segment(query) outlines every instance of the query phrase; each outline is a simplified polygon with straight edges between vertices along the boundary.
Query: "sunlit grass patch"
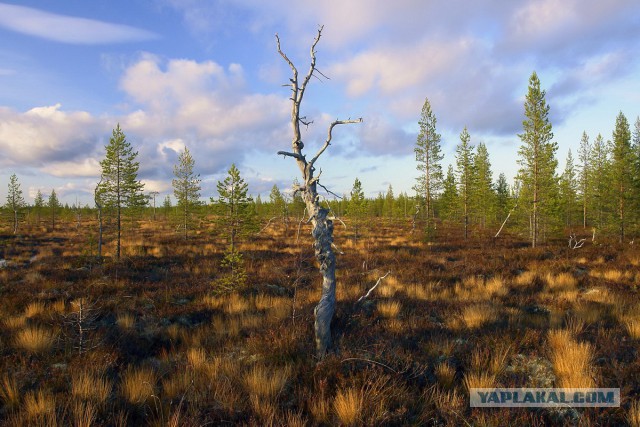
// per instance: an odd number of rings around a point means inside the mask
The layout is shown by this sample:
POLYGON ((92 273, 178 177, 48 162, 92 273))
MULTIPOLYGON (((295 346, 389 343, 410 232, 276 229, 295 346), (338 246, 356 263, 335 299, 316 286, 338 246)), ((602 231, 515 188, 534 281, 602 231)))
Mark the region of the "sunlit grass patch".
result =
POLYGON ((463 382, 467 390, 474 388, 491 388, 496 387, 496 376, 487 372, 472 372, 474 371, 465 373, 463 382))
POLYGON ((554 293, 566 291, 572 291, 576 289, 577 283, 577 279, 570 274, 565 272, 557 274, 549 273, 545 274, 545 282, 549 291, 554 293))
POLYGON ((397 317, 401 310, 402 306, 399 301, 381 301, 377 303, 377 310, 383 318, 393 318, 397 317))
POLYGON ((28 318, 24 315, 19 315, 15 316, 11 316, 6 318, 3 322, 5 326, 9 329, 18 329, 22 328, 26 325, 27 319, 28 318))
POLYGON ((243 381, 248 392, 259 397, 269 399, 278 395, 283 389, 291 375, 291 370, 290 366, 278 367, 269 367, 261 365, 254 365, 243 377, 243 381))
POLYGON ((629 408, 626 415, 626 419, 630 427, 640 427, 640 400, 635 400, 630 403, 629 408))
POLYGON ((523 286, 530 286, 538 276, 538 273, 535 271, 524 271, 524 272, 515 277, 513 281, 514 284, 520 287, 523 286))
POLYGON ((28 304, 24 311, 24 313, 27 318, 31 318, 40 315, 44 313, 46 309, 45 303, 41 301, 35 301, 28 304))
POLYGON ((78 371, 73 373, 72 372, 71 391, 72 395, 83 400, 89 400, 99 404, 104 404, 108 399, 112 389, 112 383, 103 376, 90 371, 78 371))
POLYGON ((548 332, 548 342, 550 346, 550 359, 555 373, 557 377, 555 386, 569 388, 592 387, 595 385, 593 377, 593 347, 588 343, 580 343, 576 341, 568 330, 553 330, 548 332))
POLYGON ((116 317, 116 323, 118 327, 124 330, 130 330, 134 328, 135 326, 135 318, 132 314, 128 313, 119 313, 116 317))
POLYGON ((17 332, 15 339, 15 346, 34 354, 42 354, 50 351, 52 348, 56 338, 54 332, 49 329, 37 326, 30 326, 17 332))
POLYGON ((640 319, 638 318, 632 318, 630 317, 624 320, 624 325, 629 335, 630 336, 635 339, 640 339, 640 319))
POLYGON ((28 392, 25 396, 23 406, 26 416, 29 420, 40 419, 55 413, 56 407, 56 401, 54 396, 51 392, 40 389, 42 390, 28 392))
POLYGON ((464 308, 461 314, 461 319, 464 326, 469 329, 478 328, 495 321, 498 315, 498 311, 495 306, 488 304, 474 304, 476 305, 471 305, 464 308))
POLYGON ((17 408, 20 402, 21 397, 19 388, 16 381, 14 377, 4 374, 0 380, 0 400, 4 405, 7 409, 12 410, 17 408))
POLYGON ((454 381, 456 372, 454 368, 450 364, 446 362, 442 362, 435 366, 435 375, 437 379, 438 383, 443 389, 447 390, 452 388, 454 381))
POLYGON ((336 394, 333 403, 333 408, 338 420, 341 425, 350 426, 355 425, 360 423, 364 404, 364 399, 363 390, 351 387, 346 389, 339 389, 336 394))
POLYGON ((97 420, 98 413, 95 407, 92 403, 88 402, 77 402, 72 406, 73 422, 74 427, 91 427, 95 425, 97 420))
POLYGON ((149 400, 154 393, 156 381, 157 380, 155 371, 150 368, 145 367, 135 368, 130 366, 123 373, 121 381, 121 394, 127 401, 133 404, 140 404, 149 400))

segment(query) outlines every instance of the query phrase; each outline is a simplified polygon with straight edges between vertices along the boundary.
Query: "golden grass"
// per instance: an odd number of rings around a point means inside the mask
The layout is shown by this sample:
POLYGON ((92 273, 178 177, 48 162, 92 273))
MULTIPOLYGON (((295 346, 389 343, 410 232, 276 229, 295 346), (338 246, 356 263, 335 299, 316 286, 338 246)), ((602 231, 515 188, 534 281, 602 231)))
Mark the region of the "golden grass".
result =
POLYGON ((42 354, 51 350, 55 341, 55 335, 51 330, 40 327, 35 326, 31 327, 28 327, 19 331, 16 335, 15 342, 16 347, 20 348, 34 354, 42 354))
POLYGON ((13 316, 6 318, 3 322, 5 326, 9 329, 20 329, 26 326, 27 317, 24 315, 20 315, 16 316, 13 316))
POLYGON ((251 306, 250 301, 236 294, 232 294, 226 298, 224 305, 224 309, 226 313, 231 314, 241 314, 251 310, 251 306))
POLYGON ((570 291, 575 289, 577 285, 577 279, 570 274, 565 272, 560 274, 547 273, 545 276, 545 281, 549 290, 552 292, 570 291))
POLYGON ((437 379, 438 383, 443 389, 447 390, 452 388, 454 382, 456 370, 447 362, 441 362, 436 366, 435 371, 435 375, 437 379))
POLYGON ((243 377, 243 381, 248 392, 252 395, 268 399, 273 398, 281 393, 291 375, 291 368, 287 365, 283 367, 268 367, 261 365, 254 365, 243 377))
POLYGON ((31 318, 40 315, 44 313, 46 309, 45 303, 40 301, 35 301, 28 304, 24 311, 24 313, 27 318, 31 318))
POLYGON ((402 306, 400 302, 396 301, 380 301, 377 305, 377 309, 381 316, 385 318, 393 318, 397 317, 401 310, 402 306))
POLYGON ((83 400, 89 400, 99 404, 104 404, 108 399, 112 389, 112 385, 110 381, 103 376, 89 371, 80 371, 72 373, 72 382, 71 391, 73 396, 83 400))
POLYGON ((521 274, 515 277, 513 283, 518 286, 526 286, 531 285, 538 275, 537 272, 533 271, 526 271, 521 274))
POLYGON ((607 306, 596 303, 582 302, 577 302, 573 307, 572 311, 575 316, 583 321, 588 324, 592 324, 597 322, 601 320, 607 316, 607 306))
POLYGON ((469 372, 465 373, 463 382, 467 390, 474 388, 491 388, 496 387, 496 376, 487 372, 469 372))
POLYGON ((640 427, 640 401, 635 399, 630 405, 626 415, 626 419, 630 427, 640 427))
POLYGON ((624 324, 626 329, 629 336, 635 339, 640 339, 640 319, 636 318, 628 318, 624 320, 624 324))
POLYGON ((153 395, 156 382, 156 374, 152 369, 144 367, 138 368, 129 367, 122 375, 121 388, 122 396, 129 402, 135 404, 143 403, 149 399, 153 395))
POLYGON ((319 424, 327 424, 329 421, 331 406, 329 402, 321 396, 314 396, 310 403, 309 409, 315 421, 319 424))
POLYGON ((9 410, 17 408, 20 402, 20 391, 14 378, 9 376, 5 374, 0 381, 0 399, 9 410))
POLYGON ((464 325, 469 329, 478 328, 496 320, 498 313, 497 309, 493 305, 485 304, 476 304, 464 308, 461 314, 461 319, 464 325))
POLYGON ((333 408, 338 420, 341 425, 350 426, 358 424, 360 421, 362 412, 364 405, 364 398, 362 390, 354 388, 348 388, 345 390, 341 389, 337 391, 336 395, 333 402, 333 408))
POLYGON ((52 310, 57 313, 61 314, 65 313, 66 309, 66 301, 63 299, 59 299, 61 300, 56 300, 51 306, 52 310))
POLYGON ((202 370, 207 364, 207 356, 205 350, 202 348, 190 348, 187 352, 187 361, 190 367, 194 370, 202 370))
POLYGON ((56 403, 54 395, 47 391, 39 390, 37 392, 33 391, 26 394, 25 397, 23 406, 26 417, 31 420, 44 417, 55 413, 56 403))
POLYGON ((556 386, 567 388, 594 387, 594 383, 592 370, 593 364, 593 347, 588 343, 580 343, 574 340, 570 331, 566 330, 553 330, 548 332, 548 341, 550 348, 550 358, 556 377, 556 386))
POLYGON ((95 407, 89 402, 84 402, 80 403, 76 402, 73 407, 73 415, 74 427, 91 427, 95 425, 97 418, 97 411, 95 407))
POLYGON ((130 330, 134 328, 135 324, 135 318, 132 314, 128 313, 119 313, 116 317, 116 323, 118 327, 124 330, 130 330))

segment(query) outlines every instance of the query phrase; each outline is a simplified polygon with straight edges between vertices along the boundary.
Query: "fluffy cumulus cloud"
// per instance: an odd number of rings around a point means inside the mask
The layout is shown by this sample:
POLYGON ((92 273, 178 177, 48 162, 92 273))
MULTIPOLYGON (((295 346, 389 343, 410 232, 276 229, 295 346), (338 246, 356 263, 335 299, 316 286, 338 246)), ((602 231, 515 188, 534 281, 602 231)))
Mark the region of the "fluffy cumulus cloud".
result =
POLYGON ((105 123, 85 112, 64 112, 59 103, 53 106, 37 107, 23 113, 7 108, 0 108, 0 150, 4 155, 0 157, 0 164, 4 167, 27 167, 44 168, 49 172, 57 176, 68 175, 81 176, 92 175, 96 172, 92 170, 95 165, 91 159, 96 153, 96 145, 101 139, 106 129, 105 123), (65 166, 77 165, 64 172, 65 166))
POLYGON ((140 153, 145 159, 145 170, 155 169, 158 177, 171 175, 171 169, 164 166, 164 174, 155 167, 177 158, 177 153, 187 146, 194 155, 199 171, 204 174, 214 174, 234 162, 239 163, 251 152, 274 152, 287 142, 289 104, 285 96, 252 93, 247 90, 243 70, 240 65, 234 64, 224 67, 212 61, 198 62, 190 60, 163 60, 151 55, 145 55, 128 68, 121 79, 120 86, 133 103, 131 112, 122 119, 122 127, 141 141, 140 153))

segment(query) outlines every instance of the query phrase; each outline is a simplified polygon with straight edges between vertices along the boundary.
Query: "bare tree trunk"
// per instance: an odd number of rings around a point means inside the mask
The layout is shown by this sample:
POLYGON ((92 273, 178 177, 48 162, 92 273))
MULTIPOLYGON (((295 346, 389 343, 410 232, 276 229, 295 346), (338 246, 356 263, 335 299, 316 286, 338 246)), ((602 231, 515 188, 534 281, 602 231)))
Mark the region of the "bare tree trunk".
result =
POLYGON ((302 184, 295 189, 296 193, 301 191, 312 226, 312 234, 314 241, 315 254, 319 264, 319 270, 322 277, 322 287, 321 298, 314 310, 315 316, 314 326, 316 338, 316 351, 319 358, 323 358, 332 344, 330 324, 335 311, 336 295, 336 258, 332 247, 333 241, 333 222, 329 216, 329 210, 321 206, 317 188, 321 172, 314 177, 315 168, 314 164, 330 144, 332 137, 332 131, 335 126, 350 123, 360 123, 362 119, 350 120, 336 120, 330 124, 327 137, 323 145, 309 162, 302 153, 304 146, 301 135, 300 124, 307 125, 312 123, 300 115, 300 107, 306 87, 312 76, 323 76, 321 72, 316 70, 316 53, 315 48, 321 37, 322 27, 320 27, 311 47, 310 51, 311 61, 309 69, 301 84, 298 79, 298 71, 292 62, 281 49, 279 36, 276 33, 277 48, 278 52, 291 68, 293 76, 290 80, 292 106, 291 121, 293 135, 292 142, 292 152, 278 151, 279 155, 294 158, 302 174, 302 184))

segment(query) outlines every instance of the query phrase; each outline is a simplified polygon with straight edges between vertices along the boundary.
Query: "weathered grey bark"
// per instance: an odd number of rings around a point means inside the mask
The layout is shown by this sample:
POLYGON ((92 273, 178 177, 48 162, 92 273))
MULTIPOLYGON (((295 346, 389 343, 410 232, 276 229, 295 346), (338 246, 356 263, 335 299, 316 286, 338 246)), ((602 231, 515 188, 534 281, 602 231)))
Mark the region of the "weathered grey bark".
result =
POLYGON ((301 135, 300 124, 307 125, 312 123, 305 118, 300 116, 300 108, 306 87, 314 72, 323 76, 316 68, 316 53, 315 48, 321 37, 323 27, 320 27, 310 49, 311 60, 309 69, 302 82, 299 82, 297 69, 293 63, 281 49, 279 36, 276 33, 277 51, 292 69, 292 77, 287 85, 291 87, 292 97, 291 123, 293 135, 291 152, 279 151, 278 154, 295 159, 302 175, 302 184, 295 188, 296 192, 301 192, 312 227, 315 254, 319 264, 319 270, 322 276, 322 290, 320 300, 314 310, 315 318, 316 351, 319 358, 324 357, 331 345, 331 332, 330 325, 335 311, 336 295, 336 280, 335 276, 336 258, 332 247, 333 241, 333 222, 329 215, 329 210, 321 206, 317 188, 321 171, 314 177, 315 163, 331 143, 333 128, 338 125, 350 123, 360 123, 362 119, 350 120, 336 120, 330 124, 326 140, 315 156, 309 162, 302 153, 304 146, 301 135))

